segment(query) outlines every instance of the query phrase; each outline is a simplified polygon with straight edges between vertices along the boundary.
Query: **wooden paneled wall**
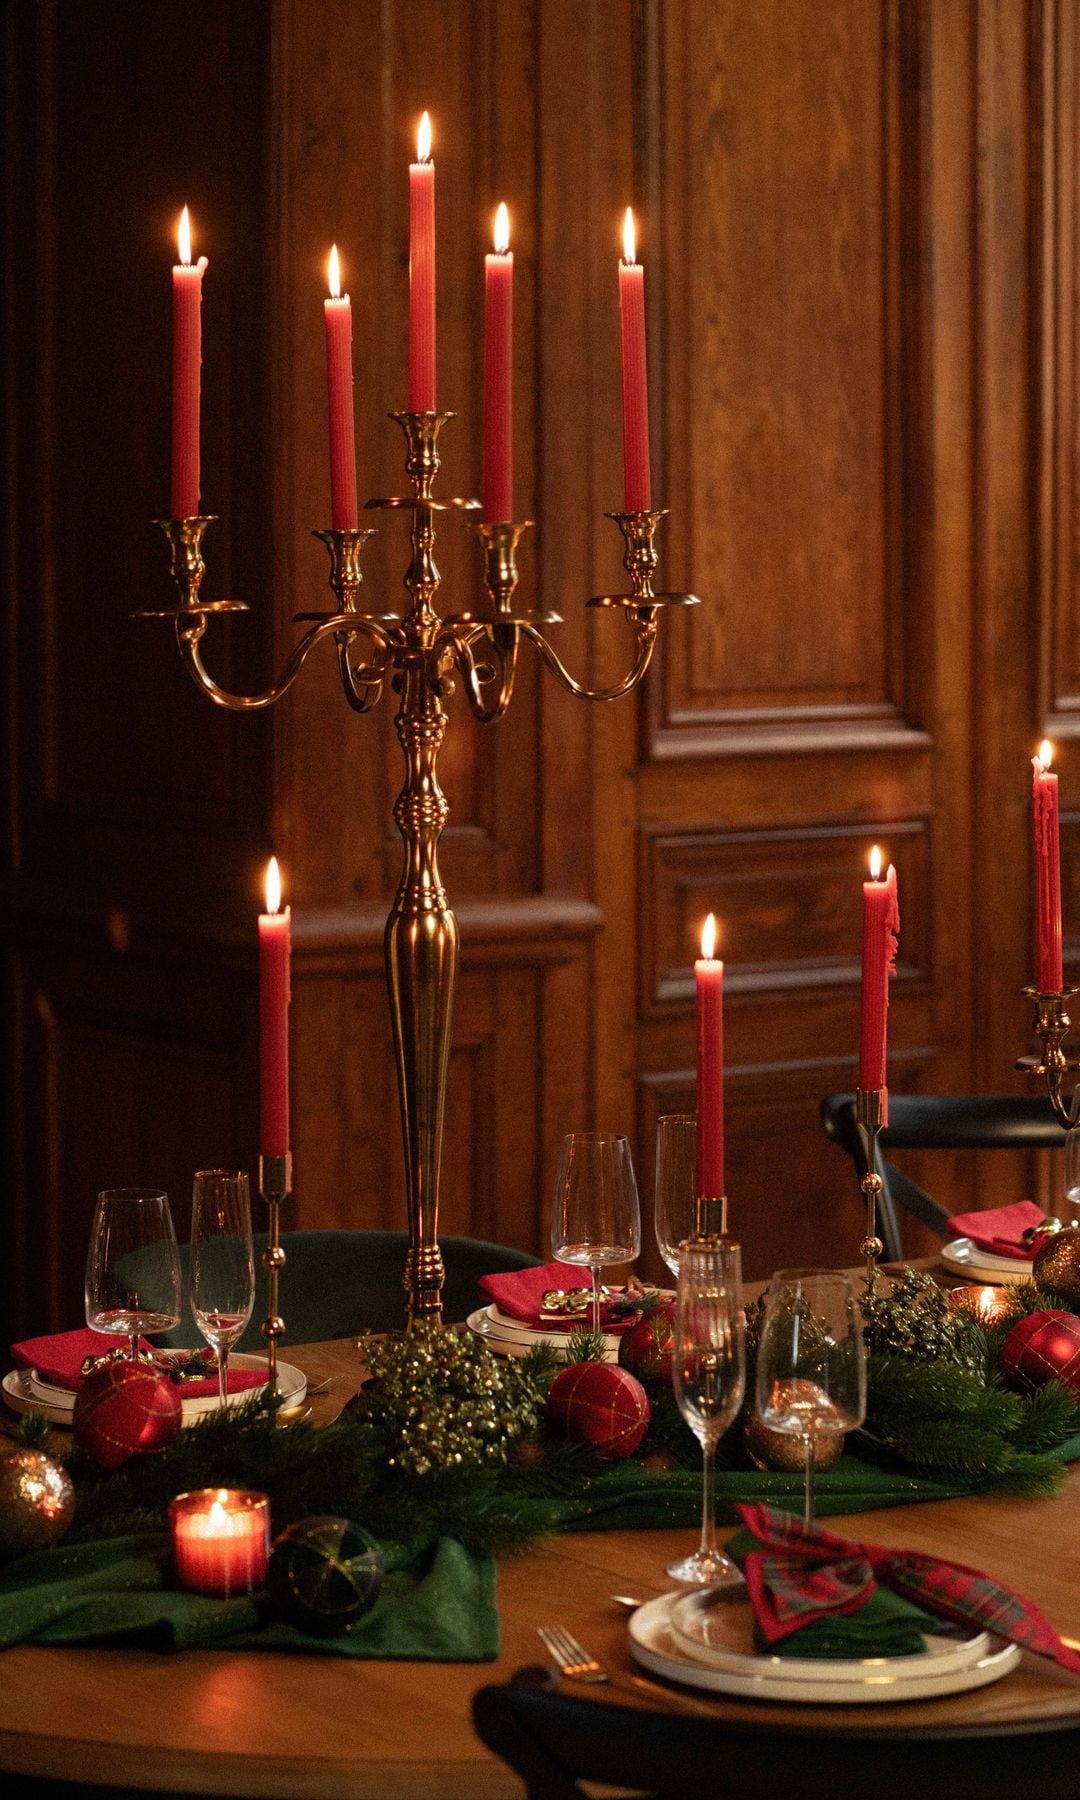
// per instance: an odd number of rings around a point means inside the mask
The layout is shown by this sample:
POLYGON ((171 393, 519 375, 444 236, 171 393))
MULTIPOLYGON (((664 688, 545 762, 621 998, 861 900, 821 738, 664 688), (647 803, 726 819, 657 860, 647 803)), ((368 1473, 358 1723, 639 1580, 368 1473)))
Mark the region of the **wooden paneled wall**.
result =
MULTIPOLYGON (((523 559, 525 590, 559 613, 563 659, 601 679, 620 666, 619 622, 581 604, 618 580, 618 535, 602 515, 621 501, 615 268, 622 206, 635 199, 647 272, 655 494, 672 511, 661 532, 663 586, 696 590, 703 606, 675 620, 639 699, 589 709, 525 664, 508 718, 480 729, 455 700, 441 768, 452 810, 442 860, 464 938, 443 1183, 445 1228, 543 1246, 552 1164, 562 1130, 588 1122, 633 1130, 647 1202, 655 1116, 692 1102, 694 944, 705 911, 721 914, 728 971, 730 1196, 752 1274, 784 1261, 850 1260, 862 1229, 849 1172, 816 1123, 820 1095, 855 1081, 861 869, 876 837, 899 868, 904 933, 891 1017, 894 1091, 1011 1091, 1025 1038, 1030 919, 1026 760, 1045 729, 1060 746, 1068 929, 1080 919, 1080 612, 1077 602, 1077 0, 591 0, 381 0, 193 0, 181 6, 40 4, 6 9, 5 268, 7 485, 4 886, 10 1300, 13 1324, 76 1323, 88 1214, 98 1185, 160 1179, 179 1203, 201 1163, 255 1159, 253 928, 261 860, 274 847, 287 868, 295 926, 296 1224, 401 1223, 402 1181, 380 941, 400 854, 389 811, 401 777, 389 711, 357 719, 341 703, 331 656, 311 664, 273 716, 223 716, 186 683, 167 629, 125 619, 133 606, 167 600, 163 550, 150 525, 166 498, 170 231, 186 199, 205 253, 204 504, 222 517, 207 539, 210 591, 249 599, 251 617, 215 628, 207 656, 228 684, 260 685, 325 592, 325 552, 309 535, 328 515, 320 303, 328 243, 337 239, 354 305, 359 478, 365 494, 398 488, 406 348, 407 162, 419 110, 433 112, 439 191, 439 399, 459 414, 444 434, 443 491, 476 492, 480 479, 482 259, 497 199, 510 201, 516 258, 515 431, 518 513, 538 521, 523 559)), ((968 1161, 921 1171, 947 1201, 1053 1191, 1054 1169, 968 1161)), ((370 591, 393 605, 406 555, 400 523, 386 514, 364 564, 370 591)), ((476 591, 476 545, 450 524, 437 547, 448 609, 476 591)))

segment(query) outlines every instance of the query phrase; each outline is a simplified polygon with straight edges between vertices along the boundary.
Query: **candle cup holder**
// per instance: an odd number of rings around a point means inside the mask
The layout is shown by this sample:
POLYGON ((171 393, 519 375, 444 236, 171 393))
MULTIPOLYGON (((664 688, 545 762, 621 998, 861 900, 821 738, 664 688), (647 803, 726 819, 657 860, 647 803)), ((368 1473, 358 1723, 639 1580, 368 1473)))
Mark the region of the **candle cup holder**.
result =
POLYGON ((267 1271, 267 1313, 260 1328, 267 1344, 268 1384, 272 1394, 277 1396, 277 1346, 287 1327, 280 1312, 279 1278, 286 1261, 286 1254, 280 1243, 280 1206, 291 1192, 292 1164, 291 1153, 259 1158, 259 1187, 269 1213, 268 1242, 261 1259, 267 1271))
MULTIPOLYGON (((345 698, 354 711, 367 712, 379 699, 389 676, 399 701, 395 724, 405 763, 405 779, 393 811, 403 843, 403 868, 385 931, 385 957, 399 1089, 406 1172, 409 1245, 403 1277, 409 1320, 440 1321, 444 1273, 437 1235, 439 1171, 458 950, 458 930, 439 872, 437 850, 449 809, 438 783, 436 762, 448 721, 444 705, 457 670, 473 717, 484 724, 503 716, 512 696, 521 643, 528 641, 569 693, 594 701, 617 699, 637 686, 650 664, 664 607, 697 603, 693 594, 654 594, 652 582, 659 561, 653 540, 662 510, 612 514, 623 535, 631 592, 594 598, 588 605, 623 609, 634 639, 631 665, 625 677, 608 688, 591 688, 573 678, 545 636, 545 629, 561 622, 556 613, 519 607, 516 550, 525 521, 480 526, 485 597, 477 609, 443 616, 434 609, 441 581, 434 557, 434 516, 441 511, 474 512, 476 500, 434 498, 441 430, 453 413, 407 412, 391 414, 405 435, 408 495, 367 501, 367 508, 409 512, 411 557, 403 579, 409 602, 400 613, 360 611, 360 562, 366 531, 319 532, 330 553, 335 612, 297 615, 307 626, 273 688, 253 696, 229 694, 212 679, 202 662, 200 645, 211 614, 241 605, 201 599, 204 572, 200 544, 207 520, 166 521, 171 573, 180 595, 178 607, 148 616, 173 618, 184 667, 214 703, 240 712, 269 706, 281 698, 316 644, 329 637, 336 642, 345 698), (358 639, 364 643, 368 659, 355 665, 350 656, 358 639)), ((283 1327, 277 1313, 277 1273, 283 1261, 276 1218, 292 1180, 284 1159, 270 1158, 262 1165, 261 1180, 271 1214, 269 1317, 263 1327, 276 1373, 276 1341, 283 1327)))
POLYGON ((856 1092, 856 1122, 863 1147, 866 1172, 859 1183, 866 1207, 866 1231, 859 1251, 865 1262, 865 1296, 869 1300, 874 1298, 877 1275, 877 1264, 884 1246, 877 1232, 877 1204, 883 1185, 878 1169, 878 1138, 887 1121, 887 1088, 866 1090, 858 1088, 856 1092))
POLYGON ((728 1196, 710 1196, 696 1195, 694 1202, 694 1226, 693 1237, 695 1241, 711 1241, 726 1240, 728 1233, 728 1196))
POLYGON ((1080 989, 1072 988, 1053 991, 1044 991, 1034 987, 1025 987, 1021 992, 1033 1001, 1033 1030, 1042 1043, 1042 1058, 1028 1056, 1018 1059, 1014 1068, 1028 1072, 1045 1082, 1047 1094, 1056 1117, 1065 1130, 1069 1130, 1074 1122, 1071 1109, 1062 1096, 1062 1085, 1066 1074, 1080 1070, 1080 1061, 1068 1056, 1062 1046, 1071 1026, 1067 1005, 1080 989))

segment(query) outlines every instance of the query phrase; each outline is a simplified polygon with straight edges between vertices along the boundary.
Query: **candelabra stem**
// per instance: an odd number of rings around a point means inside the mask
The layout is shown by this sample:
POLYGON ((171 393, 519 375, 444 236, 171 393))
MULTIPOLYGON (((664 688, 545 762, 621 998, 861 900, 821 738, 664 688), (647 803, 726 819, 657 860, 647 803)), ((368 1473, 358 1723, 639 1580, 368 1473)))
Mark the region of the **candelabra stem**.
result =
POLYGON ((877 1164, 877 1140, 886 1120, 886 1090, 856 1090, 856 1121, 862 1140, 867 1171, 859 1184, 866 1206, 865 1236, 859 1250, 865 1261, 865 1292, 867 1300, 872 1300, 875 1293, 878 1260, 884 1247, 877 1233, 877 1204, 883 1185, 877 1164))
POLYGON ((261 1327, 267 1346, 268 1368, 268 1383, 271 1393, 277 1393, 277 1345, 285 1330, 285 1324, 279 1310, 279 1278, 287 1257, 280 1243, 280 1206, 291 1191, 291 1154, 259 1157, 259 1179, 260 1191, 269 1209, 268 1243, 261 1258, 267 1271, 267 1312, 261 1327))

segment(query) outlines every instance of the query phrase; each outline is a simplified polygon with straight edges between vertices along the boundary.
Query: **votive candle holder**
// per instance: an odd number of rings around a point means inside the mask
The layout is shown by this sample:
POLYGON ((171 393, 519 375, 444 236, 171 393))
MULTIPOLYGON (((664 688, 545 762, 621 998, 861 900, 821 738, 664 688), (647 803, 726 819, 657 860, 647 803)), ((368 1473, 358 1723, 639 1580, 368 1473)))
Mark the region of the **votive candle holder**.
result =
POLYGON ((177 1495, 170 1504, 169 1513, 176 1577, 180 1586, 191 1591, 223 1598, 252 1592, 265 1585, 270 1543, 270 1512, 268 1495, 254 1491, 207 1488, 177 1495))

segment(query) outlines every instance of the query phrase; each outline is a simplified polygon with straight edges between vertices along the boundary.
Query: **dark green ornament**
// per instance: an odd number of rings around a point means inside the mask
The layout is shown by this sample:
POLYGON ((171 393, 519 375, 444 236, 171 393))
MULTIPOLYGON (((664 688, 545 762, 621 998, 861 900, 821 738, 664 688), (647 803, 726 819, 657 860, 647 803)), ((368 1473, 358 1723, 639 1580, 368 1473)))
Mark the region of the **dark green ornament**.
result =
POLYGON ((378 1545, 363 1528, 341 1517, 322 1515, 299 1521, 282 1532, 274 1542, 269 1564, 267 1584, 272 1605, 279 1616, 302 1629, 318 1635, 334 1635, 344 1631, 372 1609, 382 1588, 384 1569, 378 1545))

